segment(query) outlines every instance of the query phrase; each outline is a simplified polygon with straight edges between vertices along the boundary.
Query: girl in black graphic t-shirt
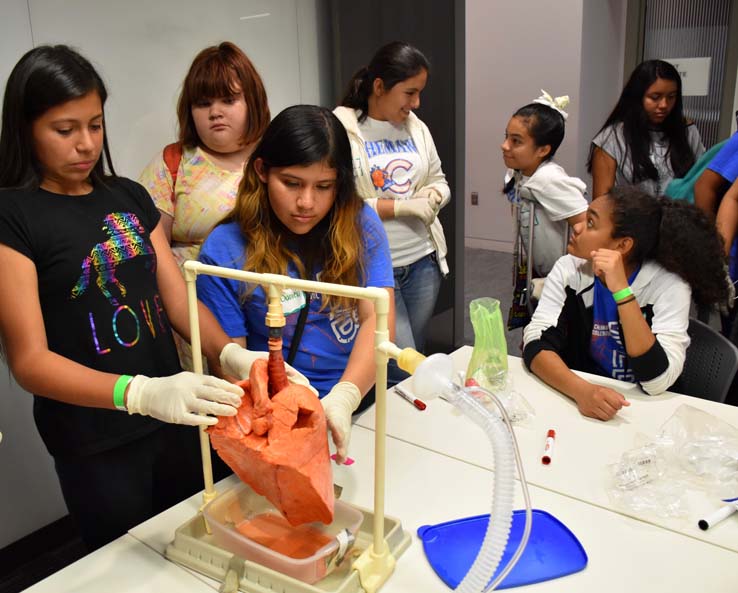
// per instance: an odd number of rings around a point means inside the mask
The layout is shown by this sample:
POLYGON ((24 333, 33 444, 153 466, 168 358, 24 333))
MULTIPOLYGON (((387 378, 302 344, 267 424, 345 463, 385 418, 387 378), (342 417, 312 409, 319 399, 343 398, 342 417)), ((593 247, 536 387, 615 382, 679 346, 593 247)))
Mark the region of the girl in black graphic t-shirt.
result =
MULTIPOLYGON (((185 285, 159 222, 159 214, 145 190, 136 183, 114 176, 104 129, 105 86, 90 62, 66 46, 41 46, 26 53, 11 72, 5 91, 0 138, 0 334, 6 359, 18 383, 34 395, 34 414, 38 430, 54 460, 67 505, 90 548, 99 546, 202 487, 196 429, 177 425, 213 425, 219 415, 235 415, 243 390, 223 380, 180 371, 171 328, 189 338, 185 285)), ((207 309, 200 306, 202 345, 212 371, 237 376, 247 375, 250 357, 244 349, 229 347, 230 357, 218 358, 230 341, 207 309)))

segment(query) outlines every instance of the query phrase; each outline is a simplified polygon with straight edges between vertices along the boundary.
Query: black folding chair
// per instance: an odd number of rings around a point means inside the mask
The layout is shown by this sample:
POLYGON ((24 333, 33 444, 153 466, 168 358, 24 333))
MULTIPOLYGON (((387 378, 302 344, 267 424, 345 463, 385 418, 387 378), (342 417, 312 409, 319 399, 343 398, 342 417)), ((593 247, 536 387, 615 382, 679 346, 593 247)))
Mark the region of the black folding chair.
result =
POLYGON ((691 341, 686 353, 686 358, 684 368, 679 378, 670 390, 676 392, 717 402, 724 403, 734 377, 738 368, 738 348, 720 333, 701 321, 691 318, 689 322, 688 331, 691 341))

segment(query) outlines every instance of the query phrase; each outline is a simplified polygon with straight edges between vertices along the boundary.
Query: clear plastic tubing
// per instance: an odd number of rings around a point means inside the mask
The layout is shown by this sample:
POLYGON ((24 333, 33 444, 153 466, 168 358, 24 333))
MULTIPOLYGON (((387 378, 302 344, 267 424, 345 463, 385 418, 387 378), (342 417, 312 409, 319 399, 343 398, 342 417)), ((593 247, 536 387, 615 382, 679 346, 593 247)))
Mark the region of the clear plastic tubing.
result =
MULTIPOLYGON (((474 390, 487 391, 477 387, 462 388, 452 382, 453 364, 448 355, 436 354, 429 357, 418 366, 413 378, 413 388, 416 395, 428 400, 440 394, 483 429, 493 448, 495 477, 491 516, 495 520, 490 520, 480 551, 471 568, 456 590, 462 593, 482 593, 498 567, 507 544, 512 523, 515 455, 511 431, 500 418, 490 412, 471 394, 474 390)), ((512 563, 517 560, 527 539, 526 533, 519 549, 505 571, 490 586, 495 587, 512 567, 512 563)))

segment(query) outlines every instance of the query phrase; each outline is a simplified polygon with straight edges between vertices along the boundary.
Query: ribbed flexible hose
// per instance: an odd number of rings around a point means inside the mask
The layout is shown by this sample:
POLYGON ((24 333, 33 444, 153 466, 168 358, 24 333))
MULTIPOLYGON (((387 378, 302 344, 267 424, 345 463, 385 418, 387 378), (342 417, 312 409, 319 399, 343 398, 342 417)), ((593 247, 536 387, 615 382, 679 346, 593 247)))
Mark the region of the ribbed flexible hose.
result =
POLYGON ((470 419, 482 428, 492 444, 495 466, 491 518, 479 553, 467 574, 456 590, 465 593, 479 593, 491 590, 498 586, 511 571, 523 553, 529 537, 532 523, 532 509, 523 466, 510 420, 504 407, 495 395, 478 386, 461 387, 452 381, 454 363, 449 355, 437 353, 428 357, 419 364, 413 376, 415 394, 428 400, 441 395, 460 410, 470 419), (500 562, 505 551, 512 523, 513 490, 514 484, 513 462, 517 465, 525 506, 526 516, 525 525, 519 545, 507 564, 487 587, 500 562), (496 404, 503 419, 492 413, 472 394, 476 392, 485 394, 496 404))
POLYGON ((459 593, 479 593, 485 590, 487 585, 498 567, 507 544, 512 523, 515 456, 510 432, 502 420, 488 410, 468 392, 476 388, 454 389, 452 394, 447 394, 448 400, 485 431, 493 447, 495 484, 490 519, 480 551, 468 573, 456 589, 459 593))

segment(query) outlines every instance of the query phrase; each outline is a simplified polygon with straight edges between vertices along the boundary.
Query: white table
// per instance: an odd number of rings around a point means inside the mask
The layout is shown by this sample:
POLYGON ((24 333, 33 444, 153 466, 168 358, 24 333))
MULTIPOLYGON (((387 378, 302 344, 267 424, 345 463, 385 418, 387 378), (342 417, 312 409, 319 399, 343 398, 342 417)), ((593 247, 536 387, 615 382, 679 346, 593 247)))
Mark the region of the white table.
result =
POLYGON ((212 589, 187 571, 169 561, 130 535, 125 535, 27 589, 27 593, 154 593, 171 592, 212 593, 212 589))
MULTIPOLYGON (((606 465, 619 461, 623 452, 634 447, 637 435, 642 434, 653 437, 681 404, 688 404, 712 414, 738 428, 738 408, 677 394, 650 396, 643 394, 637 386, 602 377, 579 373, 590 381, 613 387, 625 395, 632 405, 622 409, 615 419, 607 422, 586 418, 579 413, 573 401, 552 389, 526 370, 521 359, 512 356, 507 358, 515 389, 525 397, 535 410, 535 416, 529 426, 517 426, 515 431, 523 458, 527 481, 537 486, 608 509, 614 509, 606 489, 606 465), (547 432, 550 427, 557 431, 552 464, 546 466, 540 462, 547 432)), ((493 463, 489 445, 481 431, 469 428, 474 425, 450 404, 438 398, 430 401, 425 411, 420 411, 390 391, 388 395, 387 434, 392 437, 485 468, 492 468, 493 463)), ((738 513, 705 532, 697 528, 697 521, 723 505, 718 499, 710 498, 700 491, 688 491, 688 501, 691 514, 689 519, 668 519, 646 514, 636 514, 622 507, 615 511, 738 552, 738 513)), ((466 370, 472 349, 466 345, 452 354, 456 370, 466 370)), ((358 419, 357 425, 373 430, 375 421, 375 408, 371 407, 358 419)), ((402 384, 411 388, 411 379, 402 384)))
MULTIPOLYGON (((633 404, 614 421, 604 423, 580 417, 573 402, 551 390, 523 370, 520 359, 509 359, 516 385, 537 411, 531 426, 516 428, 530 483, 533 506, 553 514, 575 533, 590 557, 586 570, 564 578, 522 588, 527 591, 620 592, 624 590, 656 592, 699 591, 734 593, 738 590, 738 526, 733 517, 704 533, 692 524, 629 516, 621 510, 612 511, 604 489, 604 464, 616 461, 624 450, 631 447, 637 432, 653 435, 680 404, 687 402, 738 425, 738 411, 730 407, 676 395, 653 398, 636 394, 632 388, 626 394, 633 404), (547 428, 558 429, 553 465, 545 467, 539 461, 547 428)), ((382 590, 391 593, 449 591, 428 564, 416 533, 418 526, 487 513, 491 504, 492 456, 482 431, 457 413, 445 402, 435 399, 423 413, 392 393, 388 403, 387 477, 386 514, 400 518, 405 529, 414 536, 412 546, 399 558, 396 570, 382 590)), ((172 541, 175 529, 193 517, 202 503, 200 493, 140 525, 121 538, 28 589, 31 593, 86 591, 217 591, 220 583, 171 563, 163 556, 167 545, 172 541)), ((350 453, 357 463, 334 468, 334 481, 343 487, 342 500, 366 507, 373 507, 374 409, 364 414, 353 430, 350 453)), ((463 349, 453 355, 459 368, 464 368, 471 349, 463 349)), ((711 511, 714 504, 695 495, 695 503, 711 511)), ((221 491, 237 481, 232 477, 218 484, 221 491)), ((611 385, 618 383, 597 377, 597 381, 611 385)), ((518 491, 516 508, 523 505, 518 491)))
MULTIPOLYGON (((589 593, 596 591, 606 593, 626 590, 670 593, 688 590, 733 593, 738 589, 738 554, 541 488, 531 487, 533 506, 551 513, 569 527, 580 540, 589 556, 589 566, 582 572, 544 583, 516 589, 522 591, 589 593)), ((413 544, 399 559, 396 571, 382 589, 382 593, 447 592, 447 588, 435 574, 425 558, 421 543, 415 535, 418 527, 489 512, 493 474, 489 470, 394 439, 387 439, 387 473, 386 514, 402 519, 404 529, 413 534, 413 544)), ((374 433, 355 426, 351 441, 351 455, 357 462, 353 465, 334 468, 334 481, 343 487, 342 499, 371 509, 373 493, 374 433)), ((173 538, 174 530, 193 516, 202 501, 198 494, 131 530, 130 534, 161 554, 173 538)), ((236 481, 233 477, 218 484, 220 491, 236 481)), ((215 590, 219 585, 216 581, 203 577, 215 590)), ((516 504, 519 509, 522 500, 519 494, 516 504)))

